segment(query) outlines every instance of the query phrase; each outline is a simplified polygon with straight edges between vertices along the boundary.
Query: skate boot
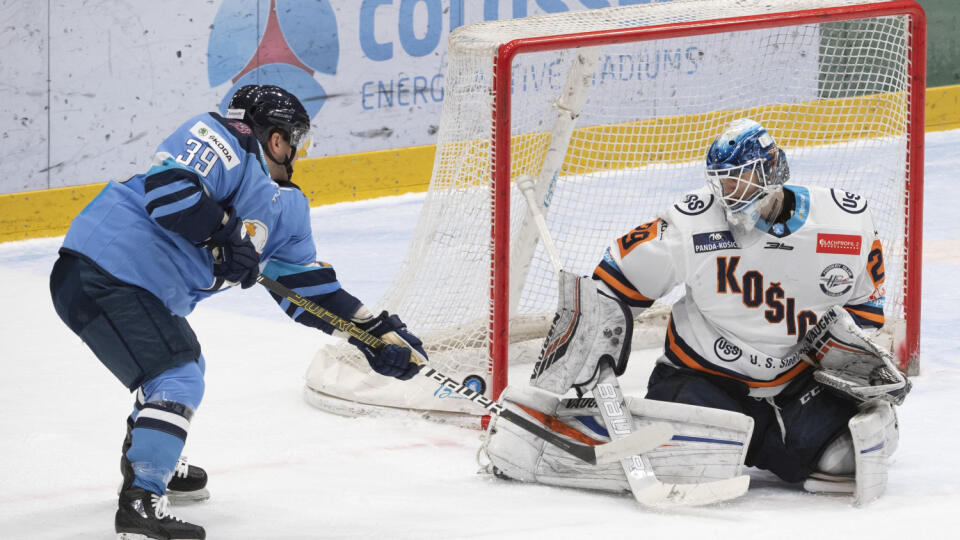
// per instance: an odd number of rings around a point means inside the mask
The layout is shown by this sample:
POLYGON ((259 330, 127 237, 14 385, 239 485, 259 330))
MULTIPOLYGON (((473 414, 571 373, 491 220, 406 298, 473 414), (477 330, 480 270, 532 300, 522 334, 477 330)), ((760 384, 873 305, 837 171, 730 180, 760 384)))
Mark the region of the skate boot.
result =
POLYGON ((167 498, 136 486, 132 486, 120 492, 119 505, 115 518, 115 529, 117 533, 117 540, 144 540, 148 539, 167 540, 205 540, 205 530, 200 526, 185 522, 167 513, 167 498))
MULTIPOLYGON (((175 504, 182 503, 203 501, 209 499, 210 495, 206 487, 208 476, 203 468, 189 464, 186 456, 181 456, 176 465, 173 476, 168 483, 166 496, 170 502, 175 504)), ((121 470, 123 477, 123 481, 119 489, 118 494, 131 486, 134 479, 134 473, 126 454, 132 443, 132 431, 133 425, 128 417, 127 422, 127 433, 122 447, 121 462, 121 470)))

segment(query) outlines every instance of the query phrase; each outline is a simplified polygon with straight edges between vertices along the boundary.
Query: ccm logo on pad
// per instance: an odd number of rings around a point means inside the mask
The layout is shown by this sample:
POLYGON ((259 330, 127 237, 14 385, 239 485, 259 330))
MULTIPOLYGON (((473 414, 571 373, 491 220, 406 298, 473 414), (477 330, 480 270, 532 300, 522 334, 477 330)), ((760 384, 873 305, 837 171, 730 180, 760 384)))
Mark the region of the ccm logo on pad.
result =
POLYGON ((862 237, 857 235, 827 234, 818 234, 817 239, 817 253, 841 254, 848 255, 859 255, 861 249, 862 237))

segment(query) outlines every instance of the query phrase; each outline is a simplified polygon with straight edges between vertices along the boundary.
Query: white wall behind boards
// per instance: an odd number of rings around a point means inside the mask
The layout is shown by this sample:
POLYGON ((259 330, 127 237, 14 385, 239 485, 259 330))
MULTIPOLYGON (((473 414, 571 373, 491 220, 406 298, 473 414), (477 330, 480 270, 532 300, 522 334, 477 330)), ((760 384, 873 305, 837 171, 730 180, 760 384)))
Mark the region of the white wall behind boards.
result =
POLYGON ((175 0, 161 2, 38 0, 0 0, 0 51, 0 143, 4 152, 0 167, 0 194, 116 180, 146 170, 158 141, 193 114, 224 108, 224 100, 235 88, 248 83, 276 83, 296 93, 314 118, 315 136, 310 158, 435 143, 442 101, 447 37, 451 29, 471 22, 651 2, 647 0, 175 0))

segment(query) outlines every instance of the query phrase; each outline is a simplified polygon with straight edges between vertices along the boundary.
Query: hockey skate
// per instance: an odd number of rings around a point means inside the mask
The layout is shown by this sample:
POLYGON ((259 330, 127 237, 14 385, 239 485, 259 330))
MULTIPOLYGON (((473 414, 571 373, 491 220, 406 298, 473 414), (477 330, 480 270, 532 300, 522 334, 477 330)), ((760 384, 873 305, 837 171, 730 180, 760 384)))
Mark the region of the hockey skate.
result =
POLYGON ((132 486, 120 492, 119 505, 115 518, 115 529, 117 533, 117 540, 144 540, 148 539, 171 540, 205 540, 205 530, 200 526, 185 522, 167 513, 167 498, 156 494, 136 486, 132 486))
MULTIPOLYGON (((203 501, 209 499, 210 495, 206 486, 208 478, 207 474, 203 468, 189 464, 186 456, 181 456, 176 464, 173 476, 168 483, 166 496, 172 504, 203 501)), ((126 453, 130 447, 132 439, 131 431, 132 425, 128 419, 127 432, 122 448, 121 461, 121 470, 123 477, 122 484, 118 490, 118 494, 132 486, 134 474, 126 453)))

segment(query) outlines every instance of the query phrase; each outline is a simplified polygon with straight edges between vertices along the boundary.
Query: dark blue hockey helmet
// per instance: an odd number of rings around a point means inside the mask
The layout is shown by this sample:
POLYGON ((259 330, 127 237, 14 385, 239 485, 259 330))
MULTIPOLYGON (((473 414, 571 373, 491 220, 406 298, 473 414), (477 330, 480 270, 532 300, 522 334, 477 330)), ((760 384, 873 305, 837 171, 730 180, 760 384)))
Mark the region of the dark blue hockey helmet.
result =
POLYGON ((227 117, 240 119, 250 127, 268 157, 273 161, 284 166, 287 172, 287 180, 291 179, 293 172, 292 162, 299 147, 310 142, 310 116, 296 96, 280 87, 269 85, 246 85, 237 90, 232 97, 228 106, 227 117), (282 157, 274 155, 268 144, 271 136, 276 132, 280 132, 291 147, 291 154, 282 157))
POLYGON ((307 141, 310 130, 310 116, 297 97, 293 94, 279 87, 271 85, 261 85, 252 95, 252 102, 247 109, 251 118, 255 134, 262 144, 266 143, 272 133, 279 130, 287 137, 290 144, 295 148, 300 146, 307 141))
POLYGON ((259 85, 252 84, 250 85, 246 85, 238 89, 231 98, 228 106, 228 110, 230 109, 248 111, 255 101, 256 94, 260 87, 259 85))

